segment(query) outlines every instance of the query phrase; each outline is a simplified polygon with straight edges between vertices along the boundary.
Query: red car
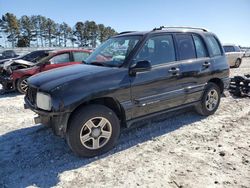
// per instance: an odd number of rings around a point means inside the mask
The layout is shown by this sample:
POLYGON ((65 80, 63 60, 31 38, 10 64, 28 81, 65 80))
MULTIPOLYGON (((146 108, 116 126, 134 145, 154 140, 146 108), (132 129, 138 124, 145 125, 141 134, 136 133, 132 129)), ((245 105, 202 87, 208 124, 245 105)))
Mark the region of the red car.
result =
POLYGON ((33 66, 29 68, 15 70, 11 73, 9 77, 2 78, 1 81, 2 85, 6 87, 6 85, 13 90, 17 90, 21 93, 26 93, 27 89, 27 78, 38 73, 52 69, 76 64, 81 64, 88 57, 91 52, 91 50, 76 49, 66 49, 62 50, 59 50, 50 52, 48 56, 42 59, 37 63, 33 66))

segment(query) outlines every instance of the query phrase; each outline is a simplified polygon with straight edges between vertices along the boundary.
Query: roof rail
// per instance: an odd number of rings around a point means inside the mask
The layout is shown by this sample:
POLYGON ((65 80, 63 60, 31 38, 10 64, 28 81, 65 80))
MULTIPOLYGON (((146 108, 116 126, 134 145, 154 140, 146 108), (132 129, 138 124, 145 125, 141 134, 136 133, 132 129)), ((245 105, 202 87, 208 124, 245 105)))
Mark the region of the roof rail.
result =
POLYGON ((208 32, 208 30, 204 28, 194 27, 179 26, 169 26, 171 27, 165 26, 161 26, 158 28, 154 28, 153 31, 167 29, 176 29, 180 28, 181 29, 190 29, 201 30, 205 32, 208 32))
POLYGON ((116 34, 119 35, 129 33, 136 32, 134 31, 126 31, 116 34))

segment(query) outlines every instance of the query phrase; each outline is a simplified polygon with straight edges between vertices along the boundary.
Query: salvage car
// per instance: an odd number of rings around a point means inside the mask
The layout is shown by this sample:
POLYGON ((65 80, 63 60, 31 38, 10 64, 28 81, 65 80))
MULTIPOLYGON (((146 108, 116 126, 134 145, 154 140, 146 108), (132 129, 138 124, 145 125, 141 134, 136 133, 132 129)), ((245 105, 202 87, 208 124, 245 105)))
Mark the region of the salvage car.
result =
POLYGON ((56 68, 66 66, 77 64, 81 64, 89 55, 91 52, 90 50, 78 49, 65 49, 63 50, 59 50, 50 52, 48 56, 45 57, 36 63, 35 64, 22 60, 18 60, 16 61, 18 62, 11 66, 8 66, 4 67, 4 70, 0 76, 0 82, 2 85, 4 90, 7 91, 11 91, 16 90, 23 94, 26 93, 27 89, 27 78, 38 73, 56 68), (25 66, 30 66, 30 68, 19 69, 20 67, 21 66, 25 66))
POLYGON ((12 58, 18 57, 18 56, 14 50, 5 50, 4 52, 3 50, 1 57, 0 55, 0 60, 4 60, 4 61, 9 59, 12 58))
POLYGON ((218 108, 223 90, 228 87, 230 81, 229 76, 229 68, 223 48, 218 38, 212 33, 203 28, 177 27, 161 27, 145 32, 128 32, 119 34, 110 38, 99 47, 86 59, 85 64, 72 66, 41 73, 28 79, 28 89, 25 99, 25 106, 38 114, 35 118, 35 123, 41 123, 51 127, 55 134, 65 137, 70 148, 79 156, 90 157, 102 154, 108 151, 117 143, 121 128, 131 126, 138 121, 171 111, 194 105, 198 113, 205 116, 212 115, 218 108))
POLYGON ((47 56, 49 51, 52 51, 50 50, 37 50, 27 53, 24 55, 13 58, 6 59, 0 60, 0 68, 1 66, 3 67, 2 63, 3 64, 7 62, 8 62, 8 66, 9 65, 14 62, 16 61, 14 60, 21 60, 19 59, 35 63, 36 62, 43 58, 43 57, 47 56))
POLYGON ((232 44, 227 44, 229 45, 224 45, 223 47, 226 54, 227 60, 230 67, 233 67, 238 68, 240 65, 242 61, 242 58, 244 54, 245 53, 241 51, 239 47, 239 46, 232 44))

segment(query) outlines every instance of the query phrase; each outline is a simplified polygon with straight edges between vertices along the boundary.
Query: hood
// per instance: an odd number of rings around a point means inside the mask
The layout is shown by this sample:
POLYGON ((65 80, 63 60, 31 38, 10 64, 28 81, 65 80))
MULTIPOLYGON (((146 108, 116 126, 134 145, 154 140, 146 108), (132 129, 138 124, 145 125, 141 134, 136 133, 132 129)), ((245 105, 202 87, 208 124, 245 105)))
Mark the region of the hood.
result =
POLYGON ((22 60, 23 59, 20 59, 16 60, 10 60, 4 63, 4 66, 3 66, 5 70, 11 65, 15 63, 16 64, 25 65, 29 66, 33 66, 35 64, 33 62, 22 60))
POLYGON ((50 91, 54 89, 59 86, 65 85, 66 84, 70 85, 70 83, 74 81, 87 82, 91 80, 91 78, 93 78, 100 75, 105 72, 113 69, 117 69, 119 68, 114 68, 99 66, 89 65, 85 65, 82 64, 78 65, 74 65, 55 69, 37 74, 29 78, 28 81, 29 85, 30 85, 44 91, 50 91))

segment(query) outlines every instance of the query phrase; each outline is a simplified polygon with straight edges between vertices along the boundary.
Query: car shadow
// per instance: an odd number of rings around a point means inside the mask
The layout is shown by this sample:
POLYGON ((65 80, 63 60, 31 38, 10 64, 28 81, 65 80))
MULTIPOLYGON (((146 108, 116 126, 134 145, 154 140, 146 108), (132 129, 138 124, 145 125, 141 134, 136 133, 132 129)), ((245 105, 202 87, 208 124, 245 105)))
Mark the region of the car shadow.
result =
POLYGON ((0 89, 0 99, 3 98, 12 97, 14 97, 19 96, 24 94, 21 94, 15 91, 5 91, 2 89, 0 89))
POLYGON ((41 125, 36 125, 32 127, 12 131, 0 136, 0 141, 1 145, 0 150, 0 187, 26 187, 34 185, 40 187, 51 187, 56 185, 59 181, 59 175, 65 171, 77 169, 93 162, 130 148, 144 142, 169 133, 194 122, 199 121, 204 118, 189 109, 185 109, 159 116, 153 120, 148 120, 135 125, 131 128, 123 130, 118 143, 116 147, 109 152, 100 156, 92 158, 80 158, 74 155, 68 147, 64 139, 54 136, 50 129, 41 125))

